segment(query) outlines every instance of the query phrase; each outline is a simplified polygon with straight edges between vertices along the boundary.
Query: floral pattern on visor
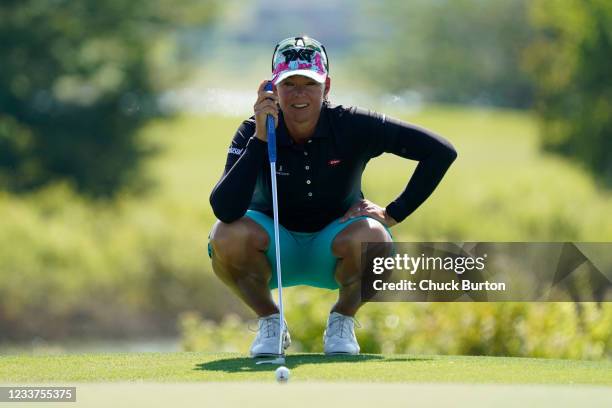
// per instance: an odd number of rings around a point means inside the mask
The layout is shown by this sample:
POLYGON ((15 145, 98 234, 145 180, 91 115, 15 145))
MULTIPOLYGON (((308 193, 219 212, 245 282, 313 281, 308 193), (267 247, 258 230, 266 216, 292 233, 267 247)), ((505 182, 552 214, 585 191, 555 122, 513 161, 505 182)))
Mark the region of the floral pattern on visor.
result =
POLYGON ((313 79, 320 83, 324 83, 328 73, 328 66, 326 53, 324 47, 317 41, 308 37, 294 37, 283 40, 276 47, 273 57, 272 70, 272 82, 276 84, 288 77, 295 75, 302 75, 313 79))

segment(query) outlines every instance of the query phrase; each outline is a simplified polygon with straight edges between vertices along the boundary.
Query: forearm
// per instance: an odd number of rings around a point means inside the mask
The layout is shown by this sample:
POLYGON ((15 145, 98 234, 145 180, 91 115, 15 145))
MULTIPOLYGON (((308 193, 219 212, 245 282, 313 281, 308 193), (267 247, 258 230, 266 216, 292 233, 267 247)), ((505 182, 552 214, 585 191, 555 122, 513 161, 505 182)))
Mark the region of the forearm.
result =
POLYGON ((400 196, 387 206, 385 211, 398 222, 402 221, 411 214, 431 195, 442 179, 450 166, 457 156, 456 150, 449 144, 445 144, 439 146, 434 153, 425 159, 420 160, 405 189, 400 196))
POLYGON ((216 217, 223 222, 230 223, 242 217, 246 212, 251 201, 257 180, 259 170, 265 161, 267 148, 267 144, 259 139, 251 138, 245 148, 244 152, 231 168, 226 171, 221 179, 214 188, 210 196, 210 203, 216 217))

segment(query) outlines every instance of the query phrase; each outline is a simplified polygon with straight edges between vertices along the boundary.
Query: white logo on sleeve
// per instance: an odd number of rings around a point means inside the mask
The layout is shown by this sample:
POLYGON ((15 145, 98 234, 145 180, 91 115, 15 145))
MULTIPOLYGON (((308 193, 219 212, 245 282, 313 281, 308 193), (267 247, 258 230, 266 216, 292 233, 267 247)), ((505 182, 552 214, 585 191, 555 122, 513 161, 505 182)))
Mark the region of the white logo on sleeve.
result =
POLYGON ((236 147, 230 147, 228 153, 230 154, 241 155, 244 149, 234 148, 236 147))

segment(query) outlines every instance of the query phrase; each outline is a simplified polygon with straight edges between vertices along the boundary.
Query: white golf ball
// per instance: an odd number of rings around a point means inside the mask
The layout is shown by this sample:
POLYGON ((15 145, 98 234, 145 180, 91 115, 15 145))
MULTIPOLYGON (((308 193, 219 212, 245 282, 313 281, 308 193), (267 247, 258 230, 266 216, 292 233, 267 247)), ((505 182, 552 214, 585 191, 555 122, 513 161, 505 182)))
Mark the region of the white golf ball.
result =
POLYGON ((283 366, 279 366, 275 371, 275 375, 276 379, 279 383, 286 383, 289 379, 290 375, 290 371, 287 367, 283 366))

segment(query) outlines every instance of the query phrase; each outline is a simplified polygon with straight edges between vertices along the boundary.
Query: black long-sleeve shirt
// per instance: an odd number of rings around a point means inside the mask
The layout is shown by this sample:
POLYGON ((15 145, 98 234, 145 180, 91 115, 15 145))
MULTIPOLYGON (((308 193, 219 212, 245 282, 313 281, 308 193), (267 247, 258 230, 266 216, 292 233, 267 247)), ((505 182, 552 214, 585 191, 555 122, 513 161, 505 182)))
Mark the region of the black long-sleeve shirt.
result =
MULTIPOLYGON (((417 209, 432 193, 457 155, 452 145, 441 137, 427 130, 378 113, 354 107, 332 106, 324 104, 313 136, 305 144, 297 144, 290 138, 281 111, 277 129, 277 181, 280 224, 292 231, 305 232, 319 231, 332 221, 342 216, 354 203, 362 198, 361 183, 362 174, 369 160, 386 152, 419 162, 404 191, 386 207, 387 213, 399 223, 417 209)), ((210 202, 217 218, 223 222, 230 223, 242 217, 248 209, 260 211, 272 217, 272 208, 270 167, 267 155, 267 143, 255 138, 255 121, 252 117, 243 122, 237 131, 230 146, 223 175, 211 193, 210 202)))

